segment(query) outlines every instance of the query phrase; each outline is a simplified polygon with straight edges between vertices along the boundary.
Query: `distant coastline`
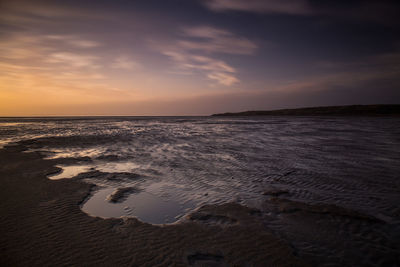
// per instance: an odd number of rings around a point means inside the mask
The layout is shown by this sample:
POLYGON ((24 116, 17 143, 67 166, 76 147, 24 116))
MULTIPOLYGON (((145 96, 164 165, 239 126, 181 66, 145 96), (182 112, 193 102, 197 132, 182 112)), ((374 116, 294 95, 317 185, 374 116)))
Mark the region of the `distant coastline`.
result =
POLYGON ((233 113, 229 112, 225 113, 212 114, 211 116, 400 116, 400 104, 395 104, 387 105, 381 104, 383 105, 358 105, 336 106, 315 107, 311 107, 291 109, 267 110, 260 110, 239 112, 233 113))

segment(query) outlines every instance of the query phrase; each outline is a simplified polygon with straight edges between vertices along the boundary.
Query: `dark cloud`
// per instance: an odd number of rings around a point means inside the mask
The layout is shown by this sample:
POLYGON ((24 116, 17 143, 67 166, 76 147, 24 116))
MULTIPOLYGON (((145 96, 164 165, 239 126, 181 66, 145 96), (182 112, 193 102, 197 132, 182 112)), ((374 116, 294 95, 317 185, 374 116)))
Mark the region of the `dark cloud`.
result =
POLYGON ((215 11, 241 11, 259 13, 271 13, 301 15, 306 15, 312 12, 311 8, 306 0, 288 0, 284 1, 276 0, 203 0, 205 5, 209 8, 215 11))
POLYGON ((226 12, 230 11, 255 13, 260 14, 279 14, 290 15, 313 16, 329 16, 335 18, 374 22, 389 25, 399 25, 398 15, 400 11, 400 2, 389 0, 375 1, 369 0, 365 1, 359 0, 340 1, 324 0, 287 0, 283 1, 275 0, 198 0, 211 10, 217 12, 226 12))

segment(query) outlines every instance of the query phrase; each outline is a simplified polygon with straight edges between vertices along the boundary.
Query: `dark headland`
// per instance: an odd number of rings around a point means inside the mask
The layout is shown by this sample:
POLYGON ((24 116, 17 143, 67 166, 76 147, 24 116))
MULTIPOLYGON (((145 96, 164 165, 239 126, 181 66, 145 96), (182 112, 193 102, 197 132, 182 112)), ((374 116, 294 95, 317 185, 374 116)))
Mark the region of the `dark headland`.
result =
POLYGON ((229 112, 225 113, 214 114, 211 116, 400 116, 400 104, 393 104, 391 105, 359 105, 337 106, 313 107, 290 109, 268 110, 247 111, 234 113, 229 112))

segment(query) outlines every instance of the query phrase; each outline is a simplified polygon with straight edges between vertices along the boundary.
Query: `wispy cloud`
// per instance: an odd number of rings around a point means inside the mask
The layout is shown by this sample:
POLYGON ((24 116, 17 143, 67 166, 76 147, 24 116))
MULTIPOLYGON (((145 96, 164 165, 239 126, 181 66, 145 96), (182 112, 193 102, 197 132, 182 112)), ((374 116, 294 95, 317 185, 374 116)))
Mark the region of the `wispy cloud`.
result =
POLYGON ((29 98, 34 99, 37 95, 41 95, 41 100, 54 96, 60 95, 67 96, 81 94, 95 96, 108 93, 112 87, 107 85, 107 78, 104 74, 103 65, 104 59, 94 55, 93 51, 85 49, 95 45, 95 42, 70 35, 65 36, 61 35, 57 36, 21 33, 10 34, 7 38, 0 40, 0 92, 11 95, 19 94, 19 96, 29 102, 29 98))
POLYGON ((238 83, 240 81, 234 76, 226 73, 216 72, 215 73, 211 73, 206 76, 209 78, 217 81, 221 84, 229 86, 230 85, 238 83))
POLYGON ((306 15, 312 13, 311 9, 306 0, 241 0, 203 0, 203 2, 206 6, 212 10, 217 11, 227 11, 232 10, 252 12, 259 13, 272 13, 287 14, 306 15))
POLYGON ((46 62, 51 63, 55 63, 67 65, 74 67, 83 67, 98 68, 99 66, 100 65, 96 64, 97 57, 93 56, 82 55, 68 52, 56 52, 58 53, 54 53, 50 54, 46 62))
POLYGON ((173 59, 177 63, 179 70, 190 71, 201 71, 205 73, 206 77, 219 83, 226 86, 230 86, 239 82, 238 78, 235 77, 236 70, 231 66, 220 60, 209 57, 196 55, 192 55, 188 53, 175 51, 164 51, 163 54, 173 59))
POLYGON ((329 17, 343 20, 366 21, 382 24, 388 26, 399 25, 398 15, 400 6, 398 2, 389 0, 373 1, 352 1, 348 2, 344 1, 319 1, 297 0, 201 0, 204 5, 209 9, 216 12, 237 11, 264 14, 275 14, 298 15, 304 16, 315 15, 329 17))
POLYGON ((80 48, 91 48, 100 46, 102 45, 98 42, 91 40, 84 39, 77 36, 71 35, 48 35, 44 37, 44 38, 48 40, 52 40, 64 42, 64 44, 71 45, 69 46, 80 48))
POLYGON ((171 58, 177 65, 179 71, 184 71, 186 75, 188 71, 196 72, 200 71, 209 79, 214 81, 219 84, 226 86, 230 86, 240 82, 236 76, 237 70, 225 61, 218 58, 218 54, 243 55, 249 55, 254 54, 258 47, 255 43, 245 38, 236 35, 229 31, 208 26, 201 26, 199 27, 184 28, 181 33, 181 38, 167 49, 161 47, 161 53, 171 58))
POLYGON ((19 0, 13 0, 11 1, 2 1, 0 12, 4 21, 14 24, 27 23, 39 24, 49 19, 56 21, 62 19, 89 19, 87 18, 102 20, 105 13, 100 14, 97 12, 93 12, 93 9, 87 9, 74 6, 72 2, 41 1, 19 0))
POLYGON ((183 29, 184 37, 192 39, 190 40, 182 40, 178 42, 179 46, 185 49, 190 50, 196 50, 208 53, 218 53, 246 55, 253 54, 257 47, 255 43, 245 38, 236 36, 232 33, 228 31, 206 26, 201 27, 187 28, 183 29))
POLYGON ((67 50, 71 51, 76 50, 96 47, 101 45, 99 42, 81 38, 77 36, 65 35, 55 35, 21 34, 9 35, 7 39, 0 40, 0 57, 3 58, 13 60, 39 58, 49 58, 48 54, 53 54, 49 57, 53 57, 53 61, 57 58, 60 60, 69 56, 67 55, 58 53, 59 50, 67 50))
POLYGON ((0 39, 0 57, 4 60, 20 60, 29 58, 31 59, 43 55, 49 48, 41 44, 41 38, 33 35, 27 35, 11 34, 8 38, 0 39))
POLYGON ((121 56, 117 58, 116 58, 114 62, 111 65, 112 68, 119 69, 128 70, 137 69, 140 65, 139 63, 130 59, 129 57, 125 56, 121 56))

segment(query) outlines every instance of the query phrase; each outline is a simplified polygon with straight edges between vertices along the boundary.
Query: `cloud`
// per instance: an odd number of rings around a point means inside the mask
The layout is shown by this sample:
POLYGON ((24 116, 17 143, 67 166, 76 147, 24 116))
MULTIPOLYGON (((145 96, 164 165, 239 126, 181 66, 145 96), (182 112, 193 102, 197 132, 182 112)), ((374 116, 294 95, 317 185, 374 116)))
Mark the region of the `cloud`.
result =
MULTIPOLYGON (((28 59, 32 60, 34 58, 39 59, 48 58, 50 53, 54 53, 60 50, 76 50, 96 47, 101 45, 100 43, 90 40, 79 38, 78 36, 66 35, 47 35, 29 34, 26 33, 22 34, 12 34, 0 41, 0 58, 11 60, 19 60, 28 59)), ((60 55, 56 54, 51 56, 54 63, 58 56, 58 60, 68 55, 60 55)))
POLYGON ((227 86, 234 85, 240 81, 235 77, 236 70, 231 66, 224 62, 224 61, 205 56, 193 55, 189 53, 184 52, 172 51, 164 51, 163 54, 173 59, 177 65, 180 70, 187 71, 200 71, 206 74, 209 79, 216 81, 220 84, 227 86))
POLYGON ((73 1, 67 1, 62 3, 61 1, 41 1, 19 0, 10 0, 12 1, 2 0, 1 5, 0 14, 3 15, 3 19, 7 22, 18 23, 24 23, 28 22, 35 23, 40 23, 49 19, 55 20, 64 19, 70 20, 79 18, 80 19, 85 18, 98 19, 102 19, 105 13, 99 14, 98 12, 94 12, 94 8, 84 8, 74 5, 73 1))
POLYGON ((94 56, 89 56, 83 55, 67 52, 56 52, 58 53, 54 53, 50 54, 46 62, 50 63, 65 64, 74 67, 84 67, 97 68, 99 67, 95 62, 98 58, 94 56))
POLYGON ((31 59, 37 57, 41 56, 47 50, 46 46, 41 45, 41 38, 33 35, 17 34, 12 34, 7 38, 0 39, 0 58, 7 60, 21 60, 29 58, 31 59))
POLYGON ((194 55, 189 57, 193 60, 192 61, 196 63, 196 67, 200 69, 212 71, 217 71, 233 73, 237 71, 234 68, 230 66, 226 63, 220 60, 215 59, 203 56, 198 56, 194 55))
POLYGON ((204 5, 211 10, 216 12, 235 11, 247 12, 265 14, 276 14, 299 15, 309 16, 309 15, 329 17, 334 19, 372 22, 389 26, 394 26, 399 25, 398 14, 400 9, 400 5, 398 1, 389 0, 373 1, 321 1, 299 0, 201 0, 204 5))
POLYGON ((231 32, 226 30, 208 26, 201 26, 197 27, 187 27, 182 29, 181 34, 181 38, 167 48, 160 47, 161 53, 171 58, 176 64, 179 70, 187 75, 188 71, 192 72, 202 72, 207 78, 225 86, 230 86, 240 82, 236 75, 236 69, 223 60, 217 58, 217 54, 244 55, 249 55, 254 54, 258 47, 255 43, 245 38, 237 36, 231 32))
POLYGON ((233 84, 235 84, 239 82, 239 80, 235 77, 226 73, 217 72, 215 73, 211 73, 206 76, 209 78, 217 81, 221 84, 229 86, 233 84))
POLYGON ((65 92, 73 88, 83 88, 82 86, 86 84, 92 84, 94 87, 99 88, 97 81, 104 78, 100 69, 102 59, 93 55, 88 54, 88 50, 83 52, 79 49, 83 46, 94 45, 93 43, 79 43, 77 46, 70 43, 83 40, 87 41, 76 36, 68 35, 45 35, 24 32, 10 34, 5 38, 0 40, 0 83, 14 90, 47 90, 52 93, 52 86, 56 92, 61 87, 65 92))
POLYGON ((185 28, 183 31, 185 38, 190 38, 193 40, 182 40, 178 42, 178 45, 184 49, 191 50, 196 50, 208 53, 242 54, 245 55, 253 54, 257 47, 255 43, 245 38, 235 36, 234 34, 228 31, 206 26, 201 27, 185 28))
POLYGON ((71 35, 48 35, 44 37, 48 40, 60 41, 65 43, 73 47, 82 48, 91 48, 100 46, 102 45, 98 42, 91 40, 83 39, 77 36, 71 35))
POLYGON ((123 56, 116 58, 115 60, 111 65, 111 67, 116 69, 131 70, 139 67, 140 66, 139 63, 136 62, 132 60, 127 57, 123 56))
POLYGON ((275 13, 280 14, 303 15, 307 15, 313 12, 312 11, 306 0, 203 0, 203 3, 209 8, 214 11, 241 11, 251 12, 258 13, 275 13))

